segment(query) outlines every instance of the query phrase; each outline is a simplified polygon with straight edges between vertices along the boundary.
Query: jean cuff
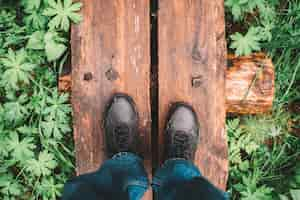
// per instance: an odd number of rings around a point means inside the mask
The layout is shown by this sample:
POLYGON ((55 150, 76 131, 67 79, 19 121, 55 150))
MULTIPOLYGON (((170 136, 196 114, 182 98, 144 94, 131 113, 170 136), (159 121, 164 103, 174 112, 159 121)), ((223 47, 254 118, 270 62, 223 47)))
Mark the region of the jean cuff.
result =
MULTIPOLYGON (((127 161, 135 163, 140 163, 141 167, 143 166, 143 162, 142 158, 135 154, 130 152, 120 152, 116 154, 112 157, 112 160, 116 160, 125 162, 127 161)), ((147 189, 149 186, 149 182, 148 177, 140 177, 136 180, 131 180, 127 181, 127 182, 124 186, 124 188, 127 188, 131 186, 138 186, 147 189)))
POLYGON ((120 152, 118 153, 114 155, 113 155, 112 159, 115 160, 121 159, 124 160, 124 159, 127 160, 136 160, 140 162, 142 162, 142 158, 135 154, 130 152, 120 152))
POLYGON ((152 186, 155 187, 159 187, 165 183, 169 181, 177 179, 177 181, 180 180, 186 180, 195 177, 201 176, 201 173, 197 167, 190 161, 185 159, 179 158, 173 158, 165 161, 161 168, 156 172, 154 178, 153 176, 152 186), (182 173, 179 173, 178 176, 172 171, 176 165, 179 165, 184 166, 182 173))

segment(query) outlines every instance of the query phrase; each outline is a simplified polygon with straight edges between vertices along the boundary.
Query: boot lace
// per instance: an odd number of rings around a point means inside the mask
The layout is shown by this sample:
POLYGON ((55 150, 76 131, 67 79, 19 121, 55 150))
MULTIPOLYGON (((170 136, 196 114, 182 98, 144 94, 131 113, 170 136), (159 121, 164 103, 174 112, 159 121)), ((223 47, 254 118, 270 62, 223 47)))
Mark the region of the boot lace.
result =
POLYGON ((180 158, 190 159, 191 155, 190 148, 190 140, 189 135, 181 131, 177 131, 174 135, 174 137, 173 139, 175 148, 174 151, 175 157, 180 158))
POLYGON ((115 140, 117 141, 115 141, 121 151, 126 150, 128 150, 129 144, 130 143, 129 138, 130 131, 128 126, 124 125, 120 125, 116 127, 114 133, 115 131, 115 140))

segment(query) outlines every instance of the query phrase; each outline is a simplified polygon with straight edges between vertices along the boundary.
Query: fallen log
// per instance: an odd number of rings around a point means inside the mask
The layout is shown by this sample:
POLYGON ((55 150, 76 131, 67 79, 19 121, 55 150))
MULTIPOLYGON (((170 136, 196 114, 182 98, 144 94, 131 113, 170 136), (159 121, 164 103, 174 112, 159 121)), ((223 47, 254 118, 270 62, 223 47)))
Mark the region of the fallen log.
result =
MULTIPOLYGON (((275 86, 274 67, 271 60, 263 53, 258 53, 248 56, 239 57, 232 55, 234 54, 229 54, 227 58, 228 67, 226 73, 226 109, 227 113, 246 114, 257 114, 269 112, 272 108, 273 101, 275 93, 275 86)), ((59 77, 59 91, 64 92, 70 92, 71 88, 71 78, 70 74, 59 77)))
POLYGON ((227 113, 250 114, 257 114, 269 112, 272 108, 273 101, 275 94, 275 76, 274 67, 271 60, 265 54, 261 53, 257 53, 249 56, 237 57, 233 55, 228 55, 228 68, 226 72, 226 109, 227 113))
POLYGON ((71 78, 71 74, 67 74, 63 75, 59 77, 58 90, 61 92, 71 92, 71 82, 72 82, 71 78))

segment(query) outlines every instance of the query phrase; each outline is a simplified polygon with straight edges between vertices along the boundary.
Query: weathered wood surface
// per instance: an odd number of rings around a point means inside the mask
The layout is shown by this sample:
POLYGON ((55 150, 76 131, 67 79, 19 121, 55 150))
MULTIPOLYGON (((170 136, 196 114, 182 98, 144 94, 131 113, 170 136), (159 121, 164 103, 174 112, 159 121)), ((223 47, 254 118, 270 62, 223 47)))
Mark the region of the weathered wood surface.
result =
POLYGON ((269 112, 272 108, 274 98, 275 94, 275 76, 274 67, 271 60, 267 58, 265 54, 259 53, 261 54, 254 54, 250 56, 236 57, 233 55, 228 55, 228 67, 226 74, 226 104, 228 113, 251 114, 256 114, 269 112))
MULTIPOLYGON (((106 157, 103 128, 103 113, 108 102, 114 93, 119 92, 127 93, 134 98, 139 113, 140 123, 140 140, 141 150, 145 158, 145 164, 151 173, 151 142, 150 81, 150 37, 149 0, 81 0, 83 7, 81 11, 84 19, 78 26, 73 26, 71 35, 72 53, 72 102, 74 114, 74 130, 77 173, 80 174, 96 170, 99 167, 106 157)), ((144 198, 151 199, 151 191, 144 198)))
POLYGON ((159 12, 158 16, 159 38, 159 64, 158 68, 159 74, 159 154, 160 161, 163 162, 164 130, 167 114, 171 104, 177 101, 183 101, 189 103, 195 108, 201 124, 200 137, 195 162, 205 176, 221 189, 225 189, 228 175, 227 144, 225 126, 225 68, 226 70, 225 59, 226 52, 225 45, 224 22, 217 22, 217 20, 224 21, 224 17, 218 16, 217 12, 223 12, 223 1, 190 0, 186 1, 170 0, 159 0, 159 12), (223 44, 216 44, 220 42, 221 39, 223 44), (217 49, 222 47, 222 51, 217 49))
MULTIPOLYGON (((243 114, 258 114, 270 112, 272 108, 275 95, 275 75, 274 67, 272 62, 264 53, 259 53, 248 56, 238 57, 231 54, 227 55, 228 61, 228 66, 226 72, 226 96, 226 113, 243 114)), ((71 75, 66 75, 59 78, 59 90, 63 92, 71 92, 71 75)))

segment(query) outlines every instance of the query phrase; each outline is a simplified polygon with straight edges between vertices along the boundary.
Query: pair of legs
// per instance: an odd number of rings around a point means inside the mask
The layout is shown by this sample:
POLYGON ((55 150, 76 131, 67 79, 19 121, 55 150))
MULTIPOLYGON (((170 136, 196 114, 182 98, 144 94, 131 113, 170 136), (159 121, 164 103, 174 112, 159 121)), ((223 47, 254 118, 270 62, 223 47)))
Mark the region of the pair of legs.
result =
MULTIPOLYGON (((138 134, 138 115, 133 100, 128 96, 121 94, 117 94, 112 98, 105 115, 105 121, 104 125, 106 136, 107 150, 112 156, 112 158, 104 162, 100 169, 92 173, 79 176, 66 183, 63 194, 62 200, 115 200, 119 199, 140 200, 148 188, 149 182, 141 157, 139 157, 137 152, 138 134)), ((152 186, 154 193, 154 198, 160 200, 182 200, 186 198, 190 199, 217 200, 229 199, 225 193, 219 190, 203 177, 198 169, 193 163, 194 158, 199 135, 199 126, 197 116, 191 107, 183 103, 178 103, 173 105, 169 113, 165 131, 166 160, 162 167, 157 170, 152 182, 152 186)))

